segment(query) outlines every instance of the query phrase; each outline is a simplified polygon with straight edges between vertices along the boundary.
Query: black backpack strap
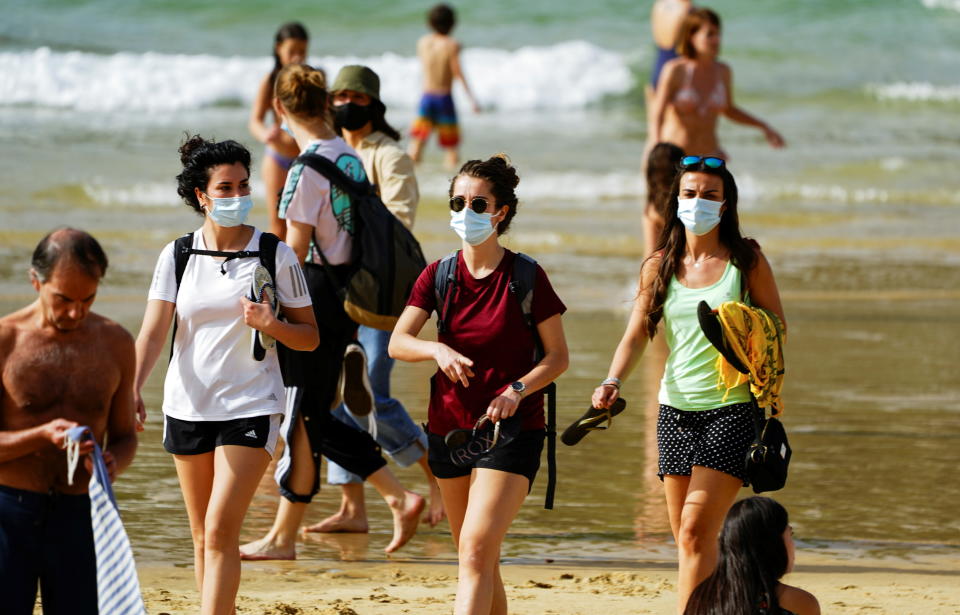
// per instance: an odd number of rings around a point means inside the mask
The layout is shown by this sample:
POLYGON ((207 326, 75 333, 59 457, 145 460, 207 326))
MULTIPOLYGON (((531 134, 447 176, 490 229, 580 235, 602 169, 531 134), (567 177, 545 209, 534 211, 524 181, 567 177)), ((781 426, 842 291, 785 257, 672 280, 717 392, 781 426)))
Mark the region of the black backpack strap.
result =
POLYGON ((191 253, 193 242, 193 231, 177 239, 174 243, 175 273, 176 285, 178 290, 188 262, 191 253))
POLYGON ((298 156, 292 164, 302 164, 318 172, 340 188, 352 198, 375 194, 375 189, 367 180, 359 181, 350 177, 331 160, 321 155, 314 153, 309 153, 298 156))
MULTIPOLYGON (((175 240, 174 244, 175 274, 176 287, 178 292, 191 252, 193 243, 193 231, 175 240)), ((172 359, 174 347, 174 342, 178 326, 178 317, 175 308, 173 323, 172 334, 170 344, 170 355, 168 362, 172 359)))
POLYGON ((532 315, 532 303, 536 278, 537 262, 532 258, 522 253, 516 253, 514 262, 514 266, 509 289, 519 302, 526 325, 531 331, 536 343, 534 359, 535 364, 541 360, 544 354, 541 341, 532 315))
MULTIPOLYGON (((532 307, 537 269, 537 262, 532 258, 522 253, 516 253, 513 271, 509 289, 519 302, 524 319, 535 340, 534 364, 538 363, 545 354, 532 312, 532 307)), ((546 509, 552 509, 555 495, 556 483, 556 384, 551 383, 542 390, 547 400, 546 425, 548 476, 544 507, 546 509)))
POLYGON ((460 251, 456 250, 441 259, 436 270, 434 282, 435 290, 438 332, 443 333, 447 331, 449 308, 452 295, 451 288, 456 286, 456 269, 460 251))
POLYGON ((552 382, 542 390, 547 400, 547 413, 546 430, 547 448, 548 480, 546 488, 544 507, 546 509, 553 509, 557 478, 556 461, 556 382, 552 382))

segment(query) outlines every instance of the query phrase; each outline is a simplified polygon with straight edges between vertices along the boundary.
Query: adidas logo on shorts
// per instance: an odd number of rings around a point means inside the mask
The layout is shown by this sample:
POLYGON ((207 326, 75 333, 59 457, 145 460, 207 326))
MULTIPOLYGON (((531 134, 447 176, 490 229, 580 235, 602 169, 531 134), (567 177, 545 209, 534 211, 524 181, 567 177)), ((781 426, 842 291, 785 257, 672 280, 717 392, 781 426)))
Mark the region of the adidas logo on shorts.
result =
POLYGON ((247 437, 251 438, 255 438, 257 437, 255 431, 256 430, 251 429, 251 430, 245 433, 244 435, 247 437))

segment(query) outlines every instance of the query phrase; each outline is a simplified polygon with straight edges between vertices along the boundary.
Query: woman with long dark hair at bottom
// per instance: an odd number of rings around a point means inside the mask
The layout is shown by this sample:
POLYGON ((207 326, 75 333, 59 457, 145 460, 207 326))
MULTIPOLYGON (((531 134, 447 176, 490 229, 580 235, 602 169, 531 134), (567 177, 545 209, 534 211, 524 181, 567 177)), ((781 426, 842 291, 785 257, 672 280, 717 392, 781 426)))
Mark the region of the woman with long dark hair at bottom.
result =
POLYGON ((820 615, 818 600, 808 592, 781 582, 781 578, 793 569, 795 550, 792 530, 785 508, 773 499, 755 496, 736 502, 729 511, 720 535, 716 570, 696 588, 689 599, 684 615, 820 615))

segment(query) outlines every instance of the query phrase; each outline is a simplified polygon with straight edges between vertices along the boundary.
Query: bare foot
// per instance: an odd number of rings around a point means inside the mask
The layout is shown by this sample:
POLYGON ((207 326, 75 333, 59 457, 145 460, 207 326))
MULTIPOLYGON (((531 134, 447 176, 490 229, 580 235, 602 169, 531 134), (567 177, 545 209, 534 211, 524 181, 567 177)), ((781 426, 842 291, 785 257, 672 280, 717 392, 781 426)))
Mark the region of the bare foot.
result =
POLYGON ((438 486, 434 480, 430 487, 430 493, 429 497, 430 505, 424 512, 421 521, 427 523, 433 528, 445 518, 445 512, 441 494, 438 486))
POLYGON ((256 560, 296 560, 296 550, 294 544, 283 546, 274 543, 271 538, 268 536, 263 538, 240 546, 240 559, 249 561, 256 560))
POLYGON ((370 530, 366 518, 352 517, 339 512, 318 523, 304 528, 304 532, 329 533, 366 533, 370 530))
POLYGON ((391 553, 399 549, 415 535, 420 519, 420 515, 426 505, 423 497, 411 491, 405 491, 403 500, 391 505, 394 521, 394 536, 390 544, 383 550, 387 553, 391 553))

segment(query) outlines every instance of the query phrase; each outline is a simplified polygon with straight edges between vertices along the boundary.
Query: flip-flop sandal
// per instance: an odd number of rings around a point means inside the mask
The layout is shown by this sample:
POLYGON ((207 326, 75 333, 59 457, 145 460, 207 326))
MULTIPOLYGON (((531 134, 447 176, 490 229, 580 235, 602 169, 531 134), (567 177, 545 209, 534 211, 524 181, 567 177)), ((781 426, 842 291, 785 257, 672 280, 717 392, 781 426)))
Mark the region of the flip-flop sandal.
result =
POLYGON ((612 426, 612 418, 622 412, 626 406, 626 400, 620 396, 609 408, 599 409, 592 406, 578 419, 571 424, 561 435, 561 441, 568 446, 573 446, 585 437, 590 431, 599 430, 605 430, 612 426))
POLYGON ((461 467, 470 466, 479 458, 485 455, 495 448, 513 440, 519 432, 522 425, 515 415, 494 423, 485 413, 478 420, 472 429, 454 429, 445 436, 444 441, 448 448, 451 461, 456 465, 461 467))
POLYGON ((737 356, 733 349, 727 344, 718 315, 709 306, 705 301, 701 301, 698 305, 698 318, 700 327, 706 337, 732 367, 744 374, 749 374, 749 370, 744 365, 737 356))
MULTIPOLYGON (((251 294, 248 299, 259 304, 266 296, 275 316, 280 311, 274 282, 268 270, 262 265, 258 264, 252 276, 251 294)), ((255 360, 262 361, 265 357, 268 350, 276 346, 275 338, 253 328, 252 333, 252 355, 255 360)))
POLYGON ((351 413, 357 416, 365 417, 375 411, 375 397, 369 379, 367 369, 367 357, 361 344, 351 343, 346 347, 338 383, 338 389, 342 400, 351 413))

